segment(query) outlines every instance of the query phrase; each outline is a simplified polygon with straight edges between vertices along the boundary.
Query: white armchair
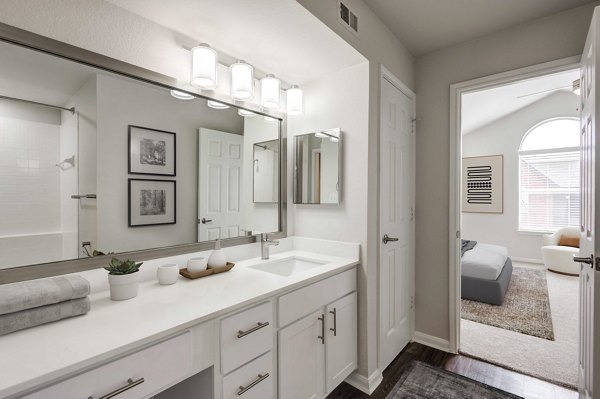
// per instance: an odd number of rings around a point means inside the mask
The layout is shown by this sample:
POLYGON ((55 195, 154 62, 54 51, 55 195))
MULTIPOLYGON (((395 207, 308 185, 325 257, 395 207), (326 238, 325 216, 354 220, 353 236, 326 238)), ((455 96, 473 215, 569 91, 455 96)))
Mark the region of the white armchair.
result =
POLYGON ((579 236, 580 233, 578 227, 568 227, 557 230, 554 234, 543 235, 542 259, 547 269, 551 271, 573 275, 579 275, 580 269, 580 265, 573 261, 573 256, 579 255, 579 248, 558 245, 560 240, 561 236, 579 236))

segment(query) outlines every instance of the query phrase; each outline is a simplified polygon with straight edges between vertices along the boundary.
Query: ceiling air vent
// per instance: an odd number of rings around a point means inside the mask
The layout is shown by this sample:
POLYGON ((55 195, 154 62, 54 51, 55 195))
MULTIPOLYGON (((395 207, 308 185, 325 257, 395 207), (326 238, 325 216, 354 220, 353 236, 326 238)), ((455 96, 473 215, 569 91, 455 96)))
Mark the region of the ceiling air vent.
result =
POLYGON ((339 8, 339 20, 354 33, 358 33, 358 18, 345 4, 341 2, 338 2, 339 8))

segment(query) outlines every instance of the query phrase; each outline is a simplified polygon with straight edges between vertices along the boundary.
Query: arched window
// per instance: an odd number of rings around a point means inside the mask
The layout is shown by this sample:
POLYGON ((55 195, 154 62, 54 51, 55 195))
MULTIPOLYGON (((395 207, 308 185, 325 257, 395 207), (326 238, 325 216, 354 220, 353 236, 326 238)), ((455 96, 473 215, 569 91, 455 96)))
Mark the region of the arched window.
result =
POLYGON ((553 232, 562 227, 578 226, 580 209, 579 150, 579 120, 571 118, 560 118, 545 121, 535 126, 526 133, 522 141, 519 152, 519 231, 553 232))

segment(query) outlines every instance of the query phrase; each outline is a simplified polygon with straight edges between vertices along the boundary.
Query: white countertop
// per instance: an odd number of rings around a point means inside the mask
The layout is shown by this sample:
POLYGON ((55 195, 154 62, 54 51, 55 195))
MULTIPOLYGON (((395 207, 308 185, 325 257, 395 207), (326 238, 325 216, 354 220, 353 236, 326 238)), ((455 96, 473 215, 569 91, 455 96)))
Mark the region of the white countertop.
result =
MULTIPOLYGON (((146 280, 140 283, 138 297, 124 301, 111 301, 104 282, 99 289, 95 281, 106 281, 106 272, 102 269, 79 273, 92 282, 91 311, 86 315, 60 321, 20 331, 0 337, 0 397, 3 398, 47 383, 184 329, 243 307, 251 303, 265 299, 341 272, 358 264, 358 244, 338 243, 329 241, 299 238, 284 238, 285 245, 281 245, 282 252, 271 255, 271 260, 297 256, 321 260, 329 263, 286 277, 257 270, 247 267, 261 262, 260 258, 236 261, 236 266, 228 272, 195 280, 188 280, 180 276, 178 283, 168 286, 161 286, 152 276, 158 264, 169 262, 169 258, 147 262, 146 269, 146 280)), ((230 251, 237 251, 237 257, 243 251, 239 247, 230 251)), ((257 244, 251 244, 253 254, 257 244)))

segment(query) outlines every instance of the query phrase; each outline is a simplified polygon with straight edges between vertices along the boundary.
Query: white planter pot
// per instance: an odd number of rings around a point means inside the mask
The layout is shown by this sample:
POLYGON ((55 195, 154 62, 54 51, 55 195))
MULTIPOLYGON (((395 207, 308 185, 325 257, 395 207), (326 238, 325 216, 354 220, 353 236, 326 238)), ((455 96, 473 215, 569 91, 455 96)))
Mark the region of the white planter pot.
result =
POLYGON ((138 295, 138 272, 134 273, 123 275, 113 275, 109 274, 108 277, 110 288, 110 294, 111 300, 117 301, 130 299, 138 295))

